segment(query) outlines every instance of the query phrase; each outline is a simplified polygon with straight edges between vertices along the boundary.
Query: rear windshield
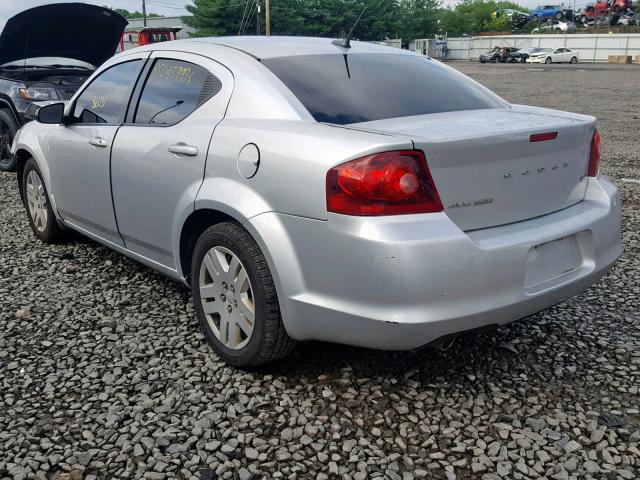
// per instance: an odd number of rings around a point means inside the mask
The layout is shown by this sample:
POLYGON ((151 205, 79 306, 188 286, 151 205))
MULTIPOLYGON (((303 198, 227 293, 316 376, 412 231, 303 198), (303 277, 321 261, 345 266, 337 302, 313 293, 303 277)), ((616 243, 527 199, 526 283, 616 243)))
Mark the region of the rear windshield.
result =
POLYGON ((417 115, 455 111, 495 108, 505 108, 506 102, 461 74, 451 70, 426 57, 397 54, 372 54, 358 53, 345 55, 339 54, 324 54, 270 58, 262 61, 293 93, 317 121, 338 124, 346 124, 417 115))

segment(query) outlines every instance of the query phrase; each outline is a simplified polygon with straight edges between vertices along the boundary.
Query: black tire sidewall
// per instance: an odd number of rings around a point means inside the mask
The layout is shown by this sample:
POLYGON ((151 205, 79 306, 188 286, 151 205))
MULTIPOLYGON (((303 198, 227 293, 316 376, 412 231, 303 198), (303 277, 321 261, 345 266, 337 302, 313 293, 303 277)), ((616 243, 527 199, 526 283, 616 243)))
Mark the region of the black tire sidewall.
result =
POLYGON ((41 173, 34 159, 30 159, 26 162, 22 177, 22 187, 24 194, 23 201, 31 228, 35 235, 41 240, 48 243, 54 241, 58 235, 59 231, 54 213, 50 201, 47 189, 41 173), (34 223, 29 209, 27 195, 27 181, 28 175, 31 171, 35 171, 43 185, 47 201, 46 207, 47 209, 47 227, 44 232, 39 232, 34 223))
POLYGON ((192 258, 191 281, 194 307, 196 311, 199 323, 207 339, 214 347, 222 358, 228 363, 234 366, 246 366, 262 363, 255 360, 261 357, 265 341, 266 317, 268 310, 265 291, 261 276, 258 272, 255 264, 252 260, 246 244, 246 239, 235 238, 226 231, 213 227, 204 232, 196 244, 192 258), (245 347, 239 350, 229 349, 218 340, 209 326, 200 300, 199 283, 200 267, 205 254, 212 248, 220 245, 230 250, 239 258, 247 272, 253 291, 255 306, 255 318, 254 329, 251 339, 245 347))
MULTIPOLYGON (((12 142, 19 128, 19 126, 10 112, 5 109, 0 109, 0 123, 4 124, 8 129, 10 133, 12 142)), ((15 158, 12 158, 11 161, 4 163, 0 161, 0 171, 14 171, 16 163, 15 158)))

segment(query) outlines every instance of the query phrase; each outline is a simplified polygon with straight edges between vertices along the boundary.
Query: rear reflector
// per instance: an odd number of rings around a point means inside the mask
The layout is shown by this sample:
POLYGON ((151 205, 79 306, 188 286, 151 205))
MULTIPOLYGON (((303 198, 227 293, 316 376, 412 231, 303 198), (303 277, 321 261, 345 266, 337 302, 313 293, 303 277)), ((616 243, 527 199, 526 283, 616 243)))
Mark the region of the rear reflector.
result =
POLYGON ((594 132, 591 143, 590 155, 588 171, 588 176, 595 177, 598 175, 599 170, 599 166, 601 154, 601 138, 599 133, 596 128, 594 132))
POLYGON ((539 142, 553 140, 557 138, 558 134, 558 132, 549 132, 547 133, 542 133, 530 135, 530 142, 539 142))
POLYGON ((372 216, 438 212, 442 211, 443 207, 428 169, 424 154, 417 150, 378 153, 360 158, 332 168, 327 174, 327 211, 336 213, 361 216, 372 216))

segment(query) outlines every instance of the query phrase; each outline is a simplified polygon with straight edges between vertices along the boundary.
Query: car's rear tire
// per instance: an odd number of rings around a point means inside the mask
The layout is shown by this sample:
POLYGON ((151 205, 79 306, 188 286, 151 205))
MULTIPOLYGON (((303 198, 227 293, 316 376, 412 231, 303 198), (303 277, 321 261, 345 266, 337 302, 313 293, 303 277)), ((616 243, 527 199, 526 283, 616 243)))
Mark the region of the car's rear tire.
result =
POLYGON ((248 367, 257 366, 283 357, 289 354, 295 346, 295 341, 288 336, 281 318, 277 295, 272 277, 264 256, 254 240, 247 231, 235 222, 224 222, 208 228, 198 239, 192 255, 191 282, 194 305, 200 325, 208 341, 225 362, 236 367, 248 367))
POLYGON ((577 64, 578 62, 578 61, 577 57, 572 57, 570 61, 571 64, 577 64))
POLYGON ((3 109, 0 112, 0 171, 15 171, 16 165, 16 160, 11 153, 11 148, 14 137, 19 128, 19 126, 10 111, 3 109))
POLYGON ((552 61, 551 57, 546 57, 545 62, 545 64, 551 64, 552 62, 552 61))
POLYGON ((56 243, 64 238, 64 232, 58 223, 50 203, 48 193, 40 171, 34 159, 32 158, 26 161, 22 177, 22 189, 25 206, 30 225, 35 235, 42 241, 46 243, 56 243))

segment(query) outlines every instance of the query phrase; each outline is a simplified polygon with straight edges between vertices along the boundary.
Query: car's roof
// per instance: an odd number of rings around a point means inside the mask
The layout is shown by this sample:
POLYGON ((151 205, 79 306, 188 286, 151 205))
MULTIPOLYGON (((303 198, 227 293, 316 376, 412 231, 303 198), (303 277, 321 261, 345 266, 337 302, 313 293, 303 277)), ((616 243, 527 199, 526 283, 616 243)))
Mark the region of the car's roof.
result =
POLYGON ((229 37, 208 37, 187 39, 168 42, 157 43, 149 46, 151 50, 158 49, 164 49, 169 42, 184 51, 189 51, 190 45, 200 50, 204 44, 219 45, 226 46, 243 52, 259 59, 264 59, 287 56, 339 53, 377 53, 400 54, 413 54, 409 51, 382 45, 357 41, 352 41, 350 50, 331 43, 336 39, 311 37, 261 36, 231 36, 229 37))

